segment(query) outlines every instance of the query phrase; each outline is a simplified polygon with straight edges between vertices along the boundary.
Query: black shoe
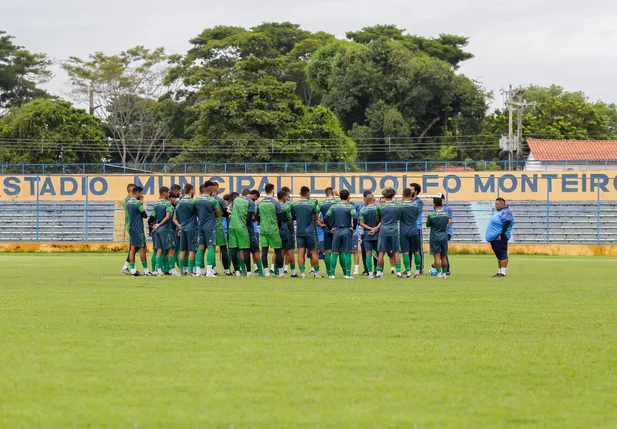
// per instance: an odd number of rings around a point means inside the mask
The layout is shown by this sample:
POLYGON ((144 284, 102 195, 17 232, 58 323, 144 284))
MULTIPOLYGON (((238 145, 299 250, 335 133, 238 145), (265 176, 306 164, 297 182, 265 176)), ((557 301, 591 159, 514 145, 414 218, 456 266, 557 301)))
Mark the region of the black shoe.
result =
POLYGON ((138 271, 134 272, 136 273, 131 274, 131 276, 142 276, 142 274, 138 271))
POLYGON ((291 275, 290 278, 300 278, 300 276, 296 274, 295 275, 291 275))
POLYGON ((285 270, 284 269, 283 274, 287 274, 288 272, 289 271, 285 270))
POLYGON ((421 275, 425 274, 424 273, 423 269, 421 269, 419 273, 421 275))
POLYGON ((451 274, 449 270, 446 274, 446 276, 451 276, 451 274))
POLYGON ((220 275, 218 273, 214 273, 214 276, 217 277, 220 275))
POLYGON ((225 273, 225 276, 233 276, 235 275, 231 272, 227 273, 225 273))
POLYGON ((492 276, 494 278, 501 278, 506 277, 506 275, 501 273, 498 273, 492 276))
POLYGON ((165 276, 172 276, 172 274, 168 272, 164 273, 165 276))

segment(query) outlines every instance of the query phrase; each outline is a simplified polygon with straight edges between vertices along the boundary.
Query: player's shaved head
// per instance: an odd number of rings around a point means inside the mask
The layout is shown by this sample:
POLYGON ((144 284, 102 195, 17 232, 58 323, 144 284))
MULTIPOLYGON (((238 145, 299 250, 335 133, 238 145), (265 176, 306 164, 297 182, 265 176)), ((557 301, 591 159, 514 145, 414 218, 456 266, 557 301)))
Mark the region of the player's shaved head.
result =
POLYGON ((372 194, 370 193, 365 196, 365 200, 366 204, 371 204, 375 203, 375 196, 372 194))
POLYGON ((303 186, 300 190, 300 195, 303 197, 308 197, 310 194, 310 188, 303 186))
POLYGON ((413 192, 411 188, 405 188, 402 194, 403 198, 411 198, 412 196, 412 192, 413 192))
POLYGON ((443 203, 443 201, 441 197, 434 197, 433 199, 433 203, 435 207, 442 207, 443 203))
POLYGON ((331 187, 326 187, 324 191, 326 196, 328 197, 332 197, 333 195, 333 188, 331 187))
POLYGON ((340 191, 340 200, 345 201, 347 201, 350 197, 350 193, 348 190, 344 189, 340 191))
POLYGON ((131 183, 127 185, 127 191, 128 193, 132 193, 134 187, 135 189, 136 185, 132 183, 131 183))
POLYGON ((396 194, 396 190, 392 187, 388 187, 384 189, 383 188, 382 194, 385 199, 390 199, 394 198, 396 194))

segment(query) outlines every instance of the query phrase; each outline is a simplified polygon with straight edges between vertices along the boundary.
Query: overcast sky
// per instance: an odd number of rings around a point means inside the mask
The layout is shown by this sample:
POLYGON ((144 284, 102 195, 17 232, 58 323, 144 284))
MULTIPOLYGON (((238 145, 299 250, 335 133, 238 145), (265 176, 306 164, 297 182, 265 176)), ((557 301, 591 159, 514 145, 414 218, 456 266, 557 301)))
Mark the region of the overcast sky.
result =
MULTIPOLYGON (((59 61, 71 55, 84 56, 97 50, 112 54, 136 45, 151 47, 164 46, 169 53, 185 53, 189 46, 187 41, 207 28, 219 25, 251 27, 266 21, 292 21, 311 31, 322 30, 343 38, 345 32, 377 24, 395 24, 411 33, 429 37, 445 32, 470 37, 469 51, 476 56, 460 68, 469 77, 478 80, 495 93, 494 108, 503 104, 499 89, 509 85, 558 84, 569 90, 582 90, 591 98, 617 103, 617 48, 617 27, 614 22, 617 12, 617 2, 613 0, 587 0, 583 2, 570 0, 447 0, 433 1, 401 0, 276 0, 272 1, 230 0, 216 2, 200 0, 108 0, 95 2, 87 0, 15 0, 2 2, 0 28, 16 37, 16 43, 36 52, 42 52, 59 61)), ((61 95, 66 94, 66 76, 55 68, 55 77, 47 87, 51 92, 61 95)))

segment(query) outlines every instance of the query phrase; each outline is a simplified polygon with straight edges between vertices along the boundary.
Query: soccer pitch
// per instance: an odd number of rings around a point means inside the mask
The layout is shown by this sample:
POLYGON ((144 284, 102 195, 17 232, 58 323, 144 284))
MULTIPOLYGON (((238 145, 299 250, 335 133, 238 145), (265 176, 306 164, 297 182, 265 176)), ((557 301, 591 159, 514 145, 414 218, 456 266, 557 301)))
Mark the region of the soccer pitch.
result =
POLYGON ((119 273, 125 254, 0 254, 2 273, 0 292, 0 427, 265 428, 584 428, 617 428, 617 287, 610 268, 614 258, 512 257, 507 279, 492 279, 497 264, 491 256, 451 256, 454 276, 443 281, 427 275, 417 280, 398 280, 388 273, 383 281, 356 277, 355 281, 310 279, 129 277, 119 273))

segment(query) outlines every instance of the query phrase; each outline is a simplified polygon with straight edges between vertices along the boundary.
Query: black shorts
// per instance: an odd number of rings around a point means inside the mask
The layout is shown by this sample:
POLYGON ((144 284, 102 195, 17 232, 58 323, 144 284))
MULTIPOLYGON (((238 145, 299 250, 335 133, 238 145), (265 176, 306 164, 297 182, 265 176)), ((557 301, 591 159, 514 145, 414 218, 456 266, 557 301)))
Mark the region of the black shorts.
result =
POLYGON ((249 236, 250 250, 251 253, 255 253, 260 251, 260 243, 259 236, 257 233, 253 233, 249 232, 249 236))
MULTIPOLYGON (((378 240, 374 239, 374 237, 371 237, 371 241, 366 238, 363 239, 362 244, 363 244, 365 248, 365 252, 368 254, 372 253, 372 251, 376 251, 377 249, 378 240)), ((369 238, 368 234, 364 236, 369 238)))
POLYGON ((191 230, 188 231, 182 230, 179 242, 179 251, 195 251, 198 249, 199 233, 199 229, 191 230))
POLYGON ((501 240, 494 240, 490 242, 492 248, 498 260, 502 261, 508 259, 508 240, 504 238, 501 240))
POLYGON ((295 248, 295 239, 293 235, 291 235, 286 238, 282 237, 281 235, 282 249, 285 250, 294 250, 295 248))
POLYGON ((299 249, 304 248, 310 251, 319 249, 319 244, 314 235, 311 235, 307 236, 296 236, 296 240, 297 248, 299 249))
POLYGON ((414 253, 419 252, 420 249, 418 233, 413 235, 401 235, 400 239, 401 245, 401 253, 414 253))
POLYGON ((325 250, 332 250, 333 242, 333 233, 331 233, 326 227, 324 230, 324 237, 323 241, 325 250))

